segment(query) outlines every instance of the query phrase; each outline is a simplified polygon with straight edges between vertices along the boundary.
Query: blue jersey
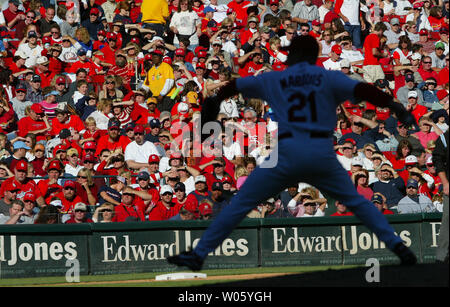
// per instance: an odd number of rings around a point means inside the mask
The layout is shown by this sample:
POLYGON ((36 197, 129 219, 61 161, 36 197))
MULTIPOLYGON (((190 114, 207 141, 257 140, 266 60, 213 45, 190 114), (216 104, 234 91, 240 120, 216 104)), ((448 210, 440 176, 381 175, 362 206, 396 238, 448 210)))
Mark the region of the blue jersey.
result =
POLYGON ((289 131, 295 133, 295 131, 303 132, 308 131, 332 132, 336 126, 336 109, 339 104, 349 99, 353 99, 354 87, 360 82, 349 78, 339 71, 328 71, 318 66, 303 62, 296 64, 281 72, 268 72, 255 77, 240 78, 236 80, 236 87, 244 96, 263 99, 268 103, 273 111, 273 120, 278 122, 279 134, 289 131))

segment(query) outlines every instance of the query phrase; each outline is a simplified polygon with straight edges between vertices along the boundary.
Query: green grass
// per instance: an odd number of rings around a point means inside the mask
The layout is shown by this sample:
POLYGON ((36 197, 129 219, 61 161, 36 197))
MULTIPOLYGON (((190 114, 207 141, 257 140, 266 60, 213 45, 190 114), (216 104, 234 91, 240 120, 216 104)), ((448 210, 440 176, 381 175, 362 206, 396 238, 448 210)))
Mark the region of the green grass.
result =
MULTIPOLYGON (((144 280, 154 279, 155 276, 174 272, 159 272, 155 273, 118 274, 110 275, 86 275, 80 276, 80 283, 93 283, 90 284, 66 283, 65 276, 26 278, 2 279, 0 282, 0 287, 18 287, 25 286, 29 287, 40 286, 64 286, 75 287, 80 286, 87 287, 91 286, 98 287, 181 287, 196 286, 231 281, 231 279, 223 280, 207 280, 199 279, 191 280, 167 281, 149 282, 144 280), (134 282, 119 282, 132 280, 134 282)), ((275 273, 302 273, 327 270, 330 269, 347 269, 357 266, 350 266, 337 265, 333 266, 303 266, 281 267, 248 268, 242 269, 229 269, 207 270, 200 271, 208 276, 233 275, 252 274, 275 273)))

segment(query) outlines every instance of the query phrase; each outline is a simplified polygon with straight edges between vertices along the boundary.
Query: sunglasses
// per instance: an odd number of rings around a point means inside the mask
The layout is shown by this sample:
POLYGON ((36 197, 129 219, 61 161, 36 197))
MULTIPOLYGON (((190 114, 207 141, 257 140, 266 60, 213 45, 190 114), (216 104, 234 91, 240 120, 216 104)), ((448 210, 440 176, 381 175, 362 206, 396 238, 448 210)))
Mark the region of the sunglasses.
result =
POLYGON ((134 135, 143 135, 143 133, 139 132, 135 132, 134 135))
POLYGON ((296 32, 285 32, 288 34, 292 35, 296 32))
POLYGON ((410 186, 408 187, 406 188, 408 189, 418 189, 416 187, 410 186))
POLYGON ((64 190, 70 190, 74 191, 75 189, 71 187, 65 187, 64 190))
POLYGON ((112 212, 112 209, 103 209, 102 212, 112 212))
POLYGON ((113 84, 116 82, 110 81, 106 81, 105 84, 113 84))
POLYGON ((302 205, 305 207, 310 206, 316 206, 316 204, 312 203, 307 203, 302 205))
POLYGON ((423 64, 432 64, 431 60, 430 62, 423 62, 423 64))
POLYGON ((343 147, 343 150, 351 150, 354 148, 348 147, 343 147))
POLYGON ((77 176, 77 178, 86 179, 87 179, 87 176, 77 176))
POLYGON ((77 213, 82 212, 83 213, 87 212, 84 210, 76 210, 73 212, 77 213))

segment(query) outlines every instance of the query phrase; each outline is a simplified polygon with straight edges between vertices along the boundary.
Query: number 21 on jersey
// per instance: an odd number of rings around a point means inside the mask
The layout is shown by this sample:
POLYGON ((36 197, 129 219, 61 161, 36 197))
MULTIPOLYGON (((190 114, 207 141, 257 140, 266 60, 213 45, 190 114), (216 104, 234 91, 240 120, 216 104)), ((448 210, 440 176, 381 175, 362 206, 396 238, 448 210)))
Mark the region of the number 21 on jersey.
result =
POLYGON ((306 96, 301 93, 296 93, 291 95, 287 100, 291 103, 296 103, 290 107, 288 111, 288 120, 291 122, 307 122, 307 117, 303 115, 299 117, 297 113, 301 111, 309 104, 310 108, 310 120, 313 122, 317 122, 317 112, 315 98, 315 93, 316 92, 312 91, 306 96))

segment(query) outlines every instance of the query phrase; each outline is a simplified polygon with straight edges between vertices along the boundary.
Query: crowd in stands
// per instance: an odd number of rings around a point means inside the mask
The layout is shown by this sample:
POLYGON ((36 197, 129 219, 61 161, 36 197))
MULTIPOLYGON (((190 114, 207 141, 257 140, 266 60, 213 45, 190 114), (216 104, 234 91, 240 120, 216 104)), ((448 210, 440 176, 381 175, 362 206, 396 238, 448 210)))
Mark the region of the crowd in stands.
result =
MULTIPOLYGON (((200 119, 203 102, 231 79, 285 70, 290 42, 294 36, 311 35, 317 39, 321 50, 316 64, 328 70, 338 70, 354 79, 372 84, 396 98, 417 119, 417 126, 403 126, 388 109, 376 107, 368 101, 357 103, 345 101, 336 109, 337 121, 334 136, 336 155, 360 193, 386 214, 442 212, 443 189, 432 158, 436 141, 448 134, 449 122, 449 1, 445 0, 236 0, 229 1, 206 0, 1 0, 0 28, 0 224, 35 224, 212 219, 226 206, 251 172, 267 158, 276 146, 277 124, 266 102, 237 95, 221 102, 219 114, 215 122, 223 130, 214 138, 220 145, 203 143, 195 137, 195 128, 200 119), (227 133, 225 127, 234 127, 234 133, 227 133)), ((344 205, 306 183, 294 182, 286 190, 258 205, 248 214, 248 218, 269 218, 353 215, 344 205)))

